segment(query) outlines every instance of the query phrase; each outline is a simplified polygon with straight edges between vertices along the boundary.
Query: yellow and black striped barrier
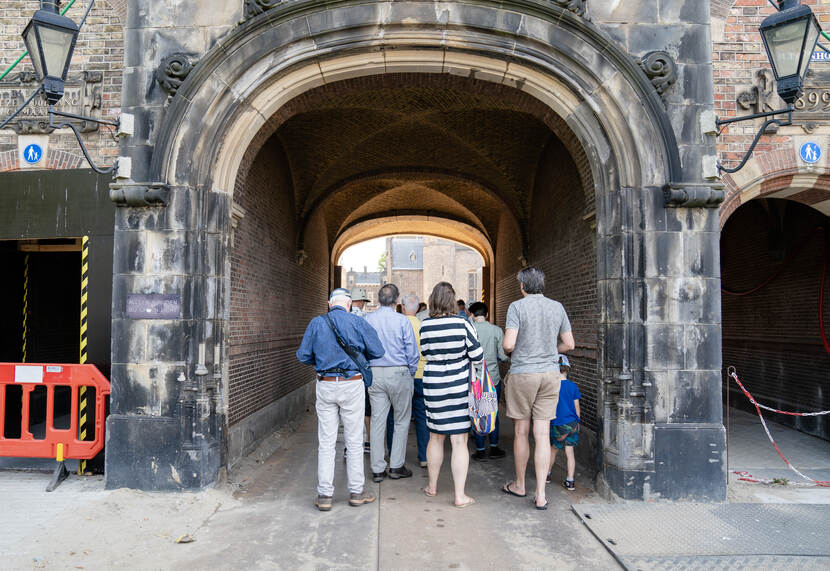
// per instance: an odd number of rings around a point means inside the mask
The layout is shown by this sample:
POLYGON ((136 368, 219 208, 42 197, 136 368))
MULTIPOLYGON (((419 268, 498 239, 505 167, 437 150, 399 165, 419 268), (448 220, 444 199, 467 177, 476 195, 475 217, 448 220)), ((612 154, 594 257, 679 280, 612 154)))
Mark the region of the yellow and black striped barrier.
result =
POLYGON ((27 348, 28 308, 28 285, 29 263, 29 254, 25 254, 24 259, 24 269, 23 292, 22 326, 22 355, 21 362, 24 363, 27 361, 27 348))
MULTIPOLYGON (((87 360, 87 335, 88 293, 89 271, 88 263, 89 251, 89 239, 87 235, 82 238, 81 259, 81 297, 80 320, 80 364, 86 364, 87 360)), ((85 442, 87 435, 87 389, 84 385, 79 388, 79 399, 80 403, 79 418, 79 439, 85 442)), ((81 475, 86 471, 86 460, 79 460, 78 474, 81 475)))

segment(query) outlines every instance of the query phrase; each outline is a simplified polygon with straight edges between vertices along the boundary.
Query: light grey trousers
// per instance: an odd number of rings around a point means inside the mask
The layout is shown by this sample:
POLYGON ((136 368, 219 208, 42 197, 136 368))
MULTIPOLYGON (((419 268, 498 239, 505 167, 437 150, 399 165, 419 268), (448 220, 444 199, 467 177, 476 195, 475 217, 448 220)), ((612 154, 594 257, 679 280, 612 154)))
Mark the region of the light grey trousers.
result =
POLYGON ((370 433, 371 452, 370 456, 372 473, 381 473, 386 469, 385 452, 386 422, 390 407, 393 409, 394 427, 389 464, 389 468, 399 468, 404 465, 411 413, 412 400, 414 389, 414 380, 407 366, 399 367, 372 367, 373 383, 368 389, 372 412, 370 433))
POLYGON ((364 384, 362 380, 337 382, 333 381, 316 381, 316 409, 318 420, 318 495, 332 496, 334 491, 335 449, 339 425, 342 420, 347 454, 347 474, 349 493, 360 493, 364 490, 363 423, 365 408, 364 384))

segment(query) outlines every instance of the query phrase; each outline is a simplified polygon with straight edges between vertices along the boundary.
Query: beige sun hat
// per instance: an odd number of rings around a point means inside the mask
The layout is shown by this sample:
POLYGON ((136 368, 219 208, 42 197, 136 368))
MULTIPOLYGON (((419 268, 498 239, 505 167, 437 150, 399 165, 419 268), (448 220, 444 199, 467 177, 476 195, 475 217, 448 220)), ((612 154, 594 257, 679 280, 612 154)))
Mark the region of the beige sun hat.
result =
POLYGON ((364 288, 359 287, 351 288, 351 296, 353 301, 371 301, 368 297, 364 288))

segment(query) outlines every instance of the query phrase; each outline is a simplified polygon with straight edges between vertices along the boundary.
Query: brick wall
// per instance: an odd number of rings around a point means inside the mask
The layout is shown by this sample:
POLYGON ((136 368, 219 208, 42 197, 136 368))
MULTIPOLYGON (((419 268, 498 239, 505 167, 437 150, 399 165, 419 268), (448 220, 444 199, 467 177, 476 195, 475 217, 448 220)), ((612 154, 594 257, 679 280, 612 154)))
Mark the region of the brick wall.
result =
POLYGON ((596 429, 599 379, 597 364, 597 333, 598 315, 596 261, 596 231, 583 219, 585 200, 576 166, 560 141, 553 137, 544 151, 537 174, 530 213, 529 236, 529 263, 542 269, 546 275, 545 295, 562 303, 570 319, 577 348, 569 354, 573 367, 569 378, 578 384, 583 397, 581 403, 584 423, 590 428, 596 429))
MULTIPOLYGON (((734 212, 723 229, 721 248, 723 287, 733 291, 748 291, 766 280, 792 255, 796 246, 808 235, 806 245, 776 279, 756 293, 740 297, 724 294, 722 299, 723 321, 723 367, 734 366, 747 389, 763 404, 786 410, 809 411, 830 409, 830 388, 827 373, 830 368, 830 356, 824 350, 819 331, 819 294, 823 264, 825 235, 813 229, 827 222, 827 218, 811 208, 791 201, 770 199, 751 201, 734 212)), ((805 432, 830 440, 830 426, 825 417, 795 417, 772 415, 779 422, 794 426, 805 432)), ((732 382, 730 386, 731 405, 755 411, 732 382)), ((830 324, 830 307, 825 303, 824 322, 830 324)))
MULTIPOLYGON (((94 6, 79 36, 70 68, 69 78, 78 77, 86 72, 101 72, 101 81, 87 84, 84 99, 91 104, 85 112, 95 117, 114 121, 120 113, 121 92, 124 63, 124 25, 126 13, 126 0, 99 0, 94 6)), ((0 8, 0 74, 8 68, 26 49, 20 34, 39 6, 39 0, 3 0, 0 8)), ((85 168, 86 162, 72 132, 60 132, 51 134, 45 167, 50 169, 85 168)), ((102 129, 83 135, 84 142, 98 165, 109 166, 117 155, 117 144, 108 129, 102 129)), ((9 128, 0 132, 0 171, 19 169, 17 153, 17 134, 9 128)), ((34 71, 27 56, 3 81, 4 85, 17 79, 20 73, 34 71)), ((78 24, 88 3, 79 1, 65 14, 78 24)), ((37 86, 33 81, 22 84, 23 92, 30 93, 37 86)), ((27 117, 45 119, 45 113, 27 117)), ((43 105, 39 100, 30 105, 43 105)))
POLYGON ((313 379, 312 369, 297 362, 295 354, 310 319, 325 311, 328 286, 328 249, 322 220, 311 220, 306 234, 305 251, 308 257, 301 266, 296 261, 298 223, 295 214, 290 172, 281 144, 274 138, 263 146, 251 165, 245 181, 238 181, 233 200, 247 212, 235 231, 231 256, 231 290, 229 340, 230 371, 229 392, 229 423, 233 424, 282 397, 313 379))
POLYGON ((494 274, 495 290, 495 308, 491 310, 491 314, 495 315, 495 323, 504 328, 509 303, 522 297, 516 275, 522 266, 520 259, 524 255, 521 231, 511 215, 505 212, 500 216, 494 254, 496 259, 494 274))
MULTIPOLYGON (((715 90, 715 111, 719 117, 732 117, 755 112, 740 107, 736 101, 740 93, 752 87, 755 82, 755 73, 760 69, 770 67, 758 30, 763 19, 775 12, 766 0, 716 0, 711 4, 713 39, 713 59, 715 90)), ((796 165, 793 150, 792 135, 804 134, 797 126, 783 130, 779 135, 763 137, 754 154, 767 172, 796 165)), ((719 153, 726 166, 735 166, 745 153, 760 125, 760 120, 744 122, 730 126, 718 139, 719 153)), ((830 29, 830 0, 802 0, 803 4, 810 5, 825 29, 830 29)), ((775 94, 769 103, 779 109, 785 105, 775 94)), ((830 63, 813 63, 810 69, 830 69, 830 63)))

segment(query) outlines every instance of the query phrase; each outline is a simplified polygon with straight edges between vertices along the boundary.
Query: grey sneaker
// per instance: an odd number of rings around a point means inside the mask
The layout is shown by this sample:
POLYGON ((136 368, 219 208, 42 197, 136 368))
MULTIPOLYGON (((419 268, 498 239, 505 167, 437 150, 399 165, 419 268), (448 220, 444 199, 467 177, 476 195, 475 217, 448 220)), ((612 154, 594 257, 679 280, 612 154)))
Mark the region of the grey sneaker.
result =
POLYGON ((375 501, 375 496, 369 492, 365 491, 358 493, 351 493, 350 495, 349 504, 352 506, 359 506, 366 503, 371 503, 375 501))
POLYGON ((315 506, 321 511, 330 511, 332 508, 332 497, 330 496, 318 495, 315 501, 315 506))

